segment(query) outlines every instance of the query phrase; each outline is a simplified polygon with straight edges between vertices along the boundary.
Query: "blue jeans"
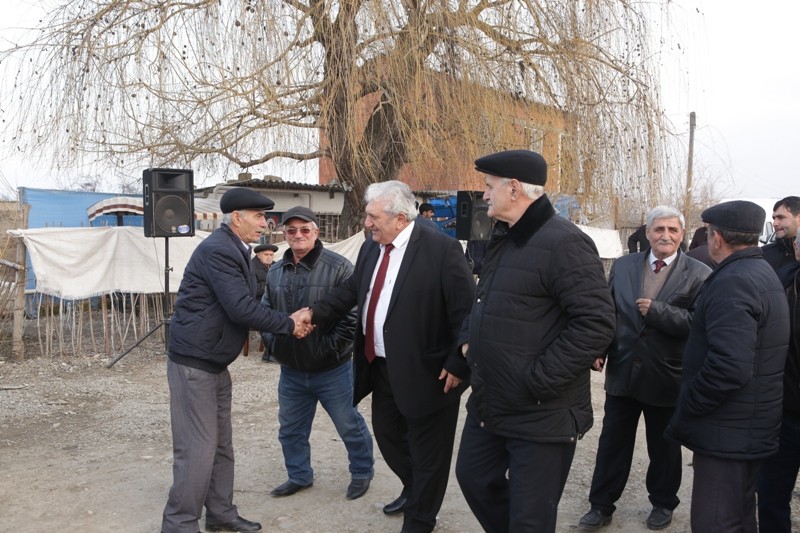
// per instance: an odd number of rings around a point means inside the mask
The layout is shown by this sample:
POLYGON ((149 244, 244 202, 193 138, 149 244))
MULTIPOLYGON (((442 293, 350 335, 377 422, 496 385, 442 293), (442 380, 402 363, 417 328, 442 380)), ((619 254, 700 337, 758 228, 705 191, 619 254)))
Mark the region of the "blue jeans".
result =
POLYGON ((757 485, 759 526, 761 531, 773 533, 791 532, 791 500, 800 467, 800 418, 787 414, 783 415, 781 428, 779 450, 776 454, 767 458, 763 461, 757 485))
POLYGON ((353 405, 353 365, 351 360, 344 364, 330 370, 317 373, 307 373, 295 370, 282 365, 278 388, 279 396, 279 436, 289 480, 294 483, 305 486, 311 484, 314 479, 310 461, 310 446, 309 439, 318 401, 330 417, 348 452, 349 468, 352 479, 372 479, 374 472, 373 444, 371 435, 364 419, 353 405))

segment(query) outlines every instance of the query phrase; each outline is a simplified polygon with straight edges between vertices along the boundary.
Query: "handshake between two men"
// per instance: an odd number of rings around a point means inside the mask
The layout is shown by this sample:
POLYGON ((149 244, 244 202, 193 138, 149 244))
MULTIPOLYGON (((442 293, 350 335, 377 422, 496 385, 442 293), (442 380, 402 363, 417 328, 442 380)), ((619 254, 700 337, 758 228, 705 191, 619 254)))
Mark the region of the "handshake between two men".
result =
POLYGON ((312 332, 315 327, 312 323, 312 312, 309 306, 298 310, 293 313, 290 318, 292 319, 295 325, 293 335, 299 339, 303 338, 312 332))

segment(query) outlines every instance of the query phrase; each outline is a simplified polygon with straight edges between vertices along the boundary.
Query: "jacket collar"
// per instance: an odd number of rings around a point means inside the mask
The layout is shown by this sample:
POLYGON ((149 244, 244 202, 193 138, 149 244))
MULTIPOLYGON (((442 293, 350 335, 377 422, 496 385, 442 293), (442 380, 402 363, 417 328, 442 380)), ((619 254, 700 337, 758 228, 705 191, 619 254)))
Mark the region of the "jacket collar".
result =
MULTIPOLYGON (((313 269, 321 254, 324 247, 321 241, 318 238, 315 242, 314 247, 297 263, 309 270, 313 269)), ((291 248, 288 248, 284 253, 282 267, 293 264, 293 254, 291 248)))
POLYGON ((791 237, 789 238, 778 239, 774 242, 776 242, 776 247, 780 250, 785 254, 789 254, 794 257, 794 249, 793 245, 795 238, 791 237))
POLYGON ((240 251, 247 261, 248 265, 250 264, 251 254, 251 249, 248 245, 245 250, 243 242, 233 231, 227 224, 221 224, 219 229, 221 230, 229 236, 236 246, 236 248, 240 251))
POLYGON ((506 222, 498 222, 495 226, 494 234, 505 234, 509 236, 517 247, 522 246, 556 213, 546 194, 545 194, 530 205, 522 216, 513 227, 509 227, 506 222))
POLYGON ((709 277, 710 278, 716 274, 726 266, 731 263, 743 259, 763 258, 763 254, 761 248, 758 246, 752 246, 734 252, 717 265, 709 277))

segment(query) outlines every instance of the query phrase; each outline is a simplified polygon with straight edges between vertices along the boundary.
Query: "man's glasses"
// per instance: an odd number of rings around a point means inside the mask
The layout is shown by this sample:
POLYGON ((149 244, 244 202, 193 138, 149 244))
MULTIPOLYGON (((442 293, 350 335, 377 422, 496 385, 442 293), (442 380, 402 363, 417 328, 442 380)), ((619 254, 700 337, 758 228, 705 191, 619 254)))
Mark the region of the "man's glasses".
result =
POLYGON ((304 236, 308 236, 312 232, 312 228, 303 228, 287 227, 285 229, 285 233, 291 236, 295 235, 299 232, 304 236))

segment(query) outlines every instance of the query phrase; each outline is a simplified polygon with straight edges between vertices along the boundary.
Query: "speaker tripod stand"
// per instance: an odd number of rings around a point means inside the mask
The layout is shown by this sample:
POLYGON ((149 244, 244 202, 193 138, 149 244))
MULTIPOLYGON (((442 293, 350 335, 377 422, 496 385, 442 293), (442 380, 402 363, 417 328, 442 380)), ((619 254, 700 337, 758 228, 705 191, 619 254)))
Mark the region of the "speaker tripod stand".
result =
POLYGON ((169 237, 164 237, 164 255, 165 259, 164 280, 164 292, 162 296, 162 303, 163 313, 162 320, 152 328, 132 346, 109 362, 106 366, 110 368, 158 330, 162 327, 166 328, 164 334, 165 340, 165 350, 168 350, 169 334, 169 323, 171 318, 169 284, 169 275, 172 269, 169 265, 169 237))

